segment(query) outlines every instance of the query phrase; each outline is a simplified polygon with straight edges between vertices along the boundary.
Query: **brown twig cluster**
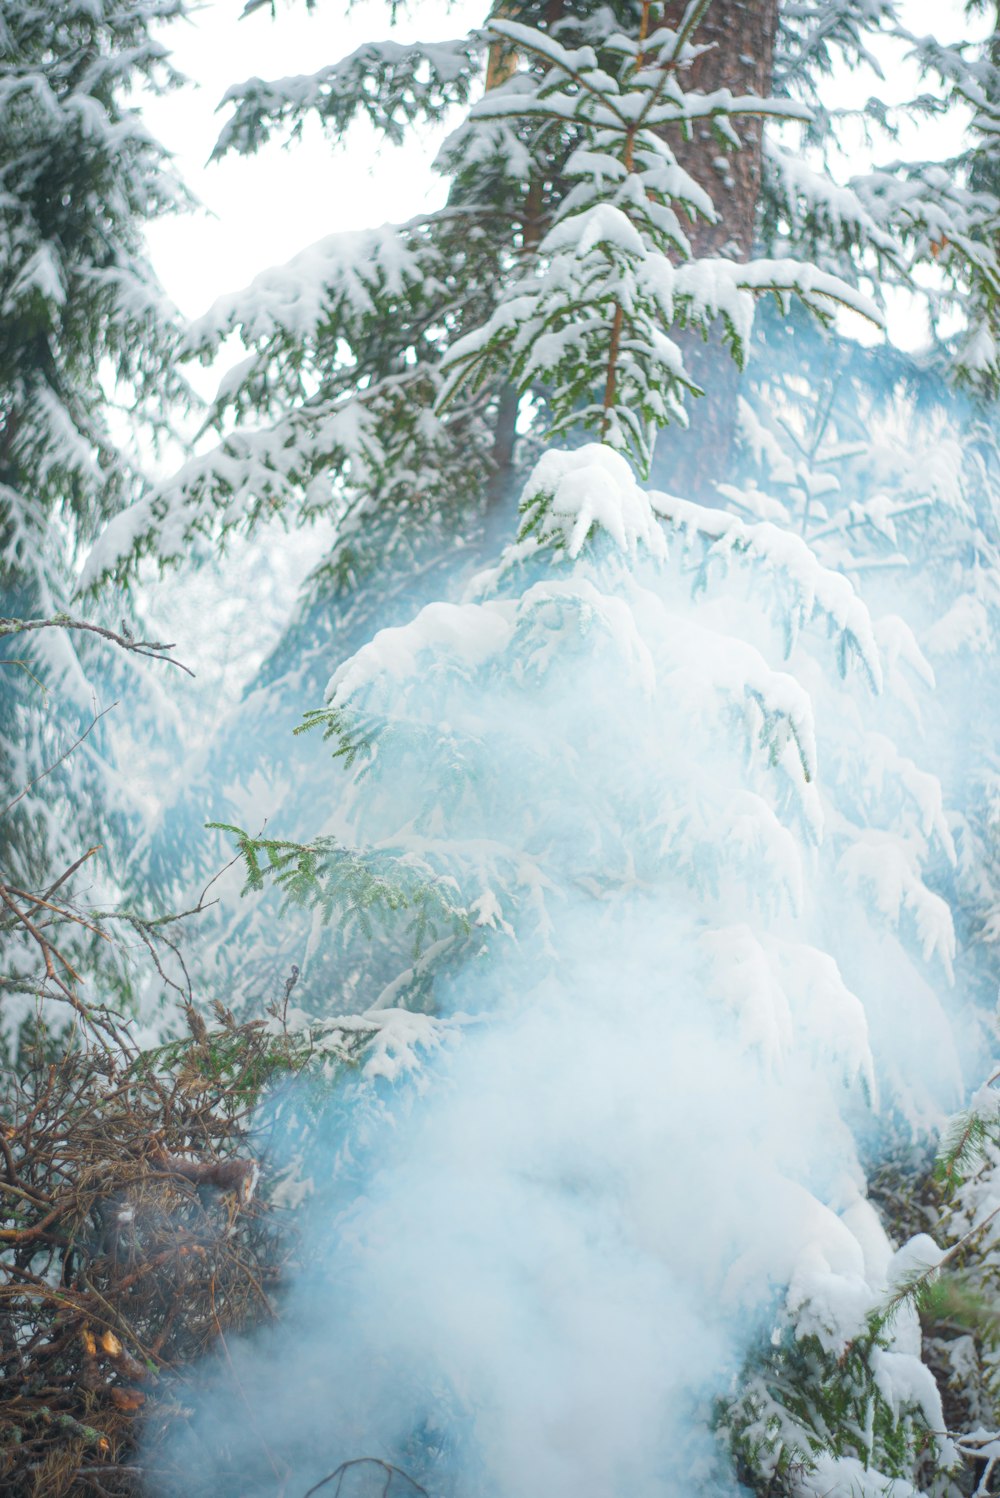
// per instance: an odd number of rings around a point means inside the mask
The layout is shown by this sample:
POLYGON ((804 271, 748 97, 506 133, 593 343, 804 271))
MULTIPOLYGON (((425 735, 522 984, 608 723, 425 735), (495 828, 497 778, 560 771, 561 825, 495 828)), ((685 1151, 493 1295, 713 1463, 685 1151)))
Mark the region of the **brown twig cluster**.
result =
POLYGON ((29 1054, 23 1078, 7 1080, 0 1118, 0 1256, 0 1490, 14 1498, 59 1498, 65 1494, 133 1495, 143 1491, 146 1479, 137 1455, 141 1426, 147 1450, 185 1411, 179 1398, 185 1369, 226 1336, 273 1315, 270 1297, 285 1255, 283 1235, 256 1196, 257 1168, 250 1114, 264 1067, 273 1064, 260 1026, 237 1026, 231 1022, 178 1046, 119 1060, 103 1047, 77 1047, 54 1062, 29 1054))
POLYGON ((261 1026, 239 1026, 230 1023, 163 1052, 118 1059, 101 1047, 77 1047, 56 1061, 29 1054, 21 1079, 7 1079, 0 1120, 0 1490, 12 1497, 55 1498, 64 1494, 132 1495, 144 1491, 145 1479, 136 1457, 140 1422, 163 1429, 185 1413, 178 1403, 178 1377, 164 1381, 225 1340, 226 1333, 272 1316, 270 1294, 286 1251, 273 1217, 256 1201, 257 1164, 249 1118, 262 1068, 272 1063, 261 1026))
POLYGON ((177 944, 160 922, 121 917, 137 933, 165 984, 176 989, 191 1032, 184 1039, 145 1051, 134 1045, 126 1019, 92 999, 64 947, 63 933, 82 927, 108 942, 114 916, 81 910, 68 893, 68 881, 83 859, 41 891, 0 884, 0 934, 20 942, 16 985, 36 993, 41 1021, 0 1087, 0 1489, 11 1498, 54 1498, 86 1492, 123 1498, 145 1491, 148 1453, 171 1425, 187 1413, 178 1399, 186 1368, 212 1347, 225 1346, 225 1335, 273 1315, 269 1294, 285 1257, 284 1237, 256 1198, 257 1156, 252 1119, 269 1077, 296 1064, 284 1032, 275 1038, 259 1020, 241 1024, 219 1003, 205 1019, 197 1010, 177 944), (181 982, 172 980, 159 959, 164 945, 175 957, 181 982), (77 1023, 67 1031, 54 1023, 53 1006, 72 1013, 77 1023))

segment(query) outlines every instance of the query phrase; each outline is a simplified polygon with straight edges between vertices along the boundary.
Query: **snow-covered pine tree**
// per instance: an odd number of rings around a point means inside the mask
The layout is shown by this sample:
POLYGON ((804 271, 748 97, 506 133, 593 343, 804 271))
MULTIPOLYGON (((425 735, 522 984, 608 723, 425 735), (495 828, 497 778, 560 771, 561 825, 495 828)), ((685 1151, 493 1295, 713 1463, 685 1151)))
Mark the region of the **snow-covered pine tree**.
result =
MULTIPOLYGON (((570 185, 562 168, 573 145, 570 128, 476 112, 444 144, 437 165, 453 179, 446 209, 408 225, 328 239, 215 307, 189 335, 189 352, 209 359, 229 333, 239 332, 249 356, 221 385, 214 414, 223 440, 110 533, 91 561, 90 577, 132 565, 144 549, 163 560, 181 557, 191 534, 255 528, 275 514, 296 527, 319 515, 334 518, 337 540, 312 573, 289 627, 252 685, 242 708, 217 736, 211 757, 236 795, 223 805, 195 766, 186 799, 167 818, 156 849, 165 870, 183 849, 187 863, 203 808, 248 822, 277 815, 288 830, 305 828, 309 801, 296 793, 316 768, 307 743, 289 749, 285 728, 324 685, 332 666, 371 632, 474 569, 492 513, 530 463, 547 393, 538 386, 520 407, 521 434, 515 450, 516 393, 502 371, 433 417, 427 411, 441 380, 441 360, 457 339, 489 319, 504 283, 533 255, 570 185), (245 749, 251 743, 272 787, 285 786, 262 801, 251 787, 245 749)), ((768 183, 764 224, 774 251, 836 268, 853 284, 887 255, 909 264, 899 233, 923 222, 933 230, 910 234, 911 254, 936 264, 969 237, 955 216, 953 240, 940 204, 941 178, 929 167, 879 199, 877 233, 864 212, 834 211, 852 197, 803 163, 793 182, 762 140, 759 115, 732 116, 743 149, 736 153, 708 118, 693 125, 690 138, 665 124, 676 156, 703 197, 721 188, 727 206, 714 218, 681 210, 679 224, 695 253, 746 259, 753 248, 761 174, 768 183), (782 238, 779 202, 787 207, 790 228, 782 238)), ((314 115, 337 141, 360 114, 394 140, 415 121, 437 121, 482 85, 493 99, 542 84, 548 63, 542 56, 511 70, 518 53, 508 38, 477 33, 448 44, 373 43, 310 76, 236 85, 227 96, 233 110, 216 150, 253 152, 273 134, 294 132, 314 115)), ((766 93, 774 64, 776 93, 809 106, 817 120, 807 139, 809 153, 833 133, 838 114, 821 103, 821 86, 835 63, 867 57, 873 34, 901 29, 892 8, 844 3, 740 8, 715 0, 695 20, 695 37, 705 48, 692 63, 704 92, 766 93)), ((737 386, 732 361, 693 330, 678 335, 693 382, 710 390, 694 407, 692 434, 673 428, 658 457, 655 482, 673 491, 704 498, 725 475, 737 386), (700 458, 706 439, 715 457, 709 474, 700 458)), ((570 49, 607 30, 609 16, 626 34, 638 26, 639 0, 613 5, 509 2, 496 10, 507 22, 535 26, 570 49)), ((990 85, 978 50, 940 47, 956 80, 941 108, 990 85)), ((986 150, 949 180, 984 177, 990 158, 986 150)), ((194 877, 206 874, 214 855, 204 844, 194 877)))
MULTIPOLYGON (((141 493, 142 471, 135 431, 162 432, 185 385, 176 368, 177 323, 145 255, 143 224, 178 206, 180 191, 162 149, 149 135, 129 94, 140 84, 159 90, 177 82, 153 28, 185 13, 184 0, 10 0, 0 17, 0 613, 7 619, 48 620, 70 611, 77 570, 100 527, 141 493)), ((0 847, 5 879, 29 890, 42 890, 96 842, 113 852, 128 800, 115 769, 104 724, 92 731, 71 757, 55 762, 109 701, 108 683, 119 689, 134 677, 131 660, 84 633, 55 628, 5 636, 5 659, 0 665, 0 783, 4 787, 0 847)), ((118 630, 122 620, 108 607, 89 616, 118 630)))
MULTIPOLYGON (((218 868, 218 848, 198 836, 206 813, 254 826, 277 816, 288 834, 306 835, 311 813, 308 786, 320 763, 310 740, 289 740, 289 729, 322 692, 332 667, 381 624, 406 618, 414 603, 434 597, 477 566, 491 521, 516 495, 513 441, 518 397, 503 377, 436 414, 441 356, 458 336, 487 319, 511 270, 538 240, 564 187, 561 167, 572 143, 559 132, 538 132, 529 122, 468 119, 445 140, 436 165, 452 179, 446 208, 408 224, 332 236, 218 304, 188 333, 188 351, 209 359, 229 332, 238 331, 250 355, 222 384, 214 412, 223 440, 108 530, 87 566, 91 582, 149 552, 163 562, 183 556, 191 535, 256 527, 269 516, 297 526, 323 516, 336 520, 334 548, 314 568, 283 638, 212 745, 211 772, 193 765, 182 800, 165 815, 148 855, 149 867, 194 882, 218 868)), ((519 86, 505 42, 476 34, 444 44, 375 43, 310 77, 242 84, 229 92, 235 110, 215 149, 252 151, 279 127, 293 131, 315 111, 336 140, 361 113, 393 140, 413 120, 435 120, 467 98, 480 79, 493 92, 519 86)), ((546 2, 516 6, 517 14, 579 42, 615 12, 591 3, 566 7, 546 2)), ((240 928, 221 938, 228 953, 241 952, 256 981, 279 983, 286 960, 267 938, 240 928)))
MULTIPOLYGON (((310 1366, 356 1456, 376 1448, 434 1492, 735 1492, 711 1420, 730 1440, 738 1477, 761 1493, 949 1494, 961 1480, 911 1305, 872 1323, 880 1298, 936 1252, 922 1240, 897 1255, 866 1193, 862 1158, 885 1119, 927 1129, 962 1090, 961 1064, 943 1001, 955 949, 950 910, 923 880, 929 861, 955 857, 939 785, 892 740, 922 658, 904 627, 872 620, 853 587, 785 526, 743 519, 639 486, 623 453, 648 462, 652 428, 679 402, 687 377, 672 329, 722 318, 735 352, 747 344, 755 291, 865 305, 840 281, 805 264, 689 258, 675 206, 700 199, 658 128, 660 109, 679 123, 777 104, 704 95, 684 85, 696 44, 643 6, 643 28, 570 49, 540 30, 498 19, 493 33, 547 66, 476 109, 567 122, 577 136, 553 223, 487 323, 448 351, 443 399, 498 371, 543 386, 557 431, 587 423, 603 441, 543 455, 523 491, 519 536, 457 601, 428 604, 409 624, 383 629, 336 671, 313 725, 324 726, 348 772, 310 846, 241 838, 253 886, 273 879, 324 921, 339 910, 352 864, 368 891, 345 912, 364 942, 346 962, 359 1015, 284 1013, 274 1022, 310 1029, 317 1040, 372 1031, 307 1169, 322 1197, 312 1245, 330 1280, 292 1295, 289 1338, 247 1350, 237 1371, 268 1453, 308 1481, 324 1470, 313 1403, 272 1373, 283 1356, 310 1366)), ((200 1481, 219 1480, 204 1447, 218 1434, 229 1462, 236 1412, 205 1404, 197 1438, 200 1481)), ((344 1002, 336 969, 325 968, 329 1005, 344 1002)), ((241 1481, 253 1489, 257 1451, 246 1447, 241 1481)))
MULTIPOLYGON (((734 250, 800 255, 881 297, 905 287, 917 316, 928 316, 944 370, 983 393, 996 392, 1000 202, 996 183, 997 87, 996 34, 973 18, 982 7, 968 5, 969 34, 953 37, 943 27, 932 36, 915 30, 924 20, 910 18, 905 4, 857 5, 848 0, 778 6, 766 85, 774 94, 807 103, 812 118, 798 131, 773 132, 749 143, 760 169, 735 178, 727 158, 697 140, 686 164, 703 187, 728 176, 742 203, 752 201, 749 236, 745 209, 725 218, 734 250), (920 69, 921 89, 913 99, 871 96, 860 109, 840 108, 836 78, 846 68, 868 69, 875 89, 903 55, 920 69), (921 146, 937 139, 927 124, 965 116, 970 120, 962 150, 950 158, 941 153, 918 160, 899 159, 899 134, 922 123, 921 146), (855 158, 862 131, 874 164, 840 181, 844 163, 855 158)), ((697 492, 715 503, 712 479, 735 477, 740 465, 732 419, 742 382, 732 374, 726 392, 694 405, 690 433, 671 431, 661 439, 656 479, 684 493, 697 492), (722 458, 717 476, 704 475, 698 447, 707 441, 722 458)), ((752 76, 758 60, 733 40, 742 28, 722 25, 711 64, 721 82, 752 76)), ((698 361, 714 391, 719 391, 720 352, 708 347, 698 361)))
MULTIPOLYGON (((792 149, 788 137, 765 140, 759 234, 770 254, 800 254, 883 300, 893 292, 907 294, 914 316, 927 316, 931 346, 918 356, 883 347, 865 350, 829 331, 821 336, 795 313, 767 315, 757 323, 757 342, 734 414, 739 449, 729 481, 714 486, 718 502, 742 515, 789 525, 809 540, 824 561, 849 575, 869 601, 902 617, 928 660, 922 671, 936 702, 912 700, 913 720, 957 822, 958 871, 938 870, 934 885, 949 898, 959 920, 965 985, 990 1006, 997 966, 989 948, 997 903, 994 723, 989 711, 976 710, 971 732, 956 738, 945 726, 969 716, 969 704, 991 702, 996 650, 1000 484, 996 448, 997 289, 1000 285, 1000 203, 996 175, 997 100, 1000 95, 996 27, 975 20, 986 7, 967 5, 968 31, 956 40, 914 33, 903 7, 882 10, 823 4, 781 10, 776 44, 775 89, 810 102, 814 116, 792 149), (835 184, 829 175, 844 133, 859 122, 824 102, 824 87, 838 55, 877 71, 888 40, 903 44, 921 72, 922 92, 891 104, 872 97, 860 113, 870 130, 892 150, 897 128, 964 112, 968 120, 963 148, 951 158, 892 161, 835 184)), ((661 463, 656 475, 669 484, 671 471, 661 463)))
POLYGON ((884 348, 865 351, 833 336, 815 339, 794 318, 767 317, 741 402, 741 456, 719 498, 738 512, 794 526, 829 564, 848 573, 869 599, 904 618, 927 658, 926 681, 937 675, 934 704, 913 700, 915 718, 956 820, 958 871, 938 870, 935 886, 948 896, 959 920, 965 983, 990 1005, 997 980, 990 933, 997 903, 994 720, 990 711, 997 633, 1000 481, 996 448, 996 360, 1000 274, 1000 195, 997 190, 998 31, 987 7, 966 6, 968 29, 958 40, 915 33, 900 8, 886 8, 872 39, 867 20, 850 6, 790 10, 779 29, 775 81, 778 91, 800 96, 809 77, 815 117, 793 151, 787 140, 766 142, 761 240, 772 253, 797 252, 881 297, 905 291, 916 315, 927 317, 932 343, 920 357, 884 348), (829 162, 843 131, 855 122, 824 106, 815 82, 829 69, 828 36, 862 61, 881 36, 903 44, 919 68, 923 87, 914 99, 890 104, 873 97, 862 112, 877 136, 880 121, 892 129, 964 111, 968 121, 963 148, 950 158, 893 160, 834 185, 812 166, 829 162), (955 737, 945 726, 972 716, 971 732, 955 737))
MULTIPOLYGON (((882 28, 904 41, 923 72, 924 91, 892 112, 874 98, 865 109, 870 121, 939 120, 964 99, 970 119, 964 148, 949 160, 894 161, 832 187, 806 164, 826 157, 839 129, 821 102, 797 154, 778 141, 766 143, 764 242, 777 254, 784 245, 880 295, 905 288, 915 312, 926 309, 933 344, 918 358, 886 348, 863 350, 829 334, 819 339, 798 318, 764 317, 740 404, 740 456, 719 497, 735 513, 795 528, 825 563, 850 576, 865 600, 885 615, 883 647, 918 668, 906 694, 909 706, 894 731, 900 744, 919 736, 924 764, 941 779, 957 858, 932 858, 926 878, 956 914, 959 988, 976 1005, 985 1055, 995 1052, 996 916, 1000 894, 996 745, 1000 727, 993 707, 1000 620, 1000 463, 997 452, 996 367, 1000 205, 996 175, 997 29, 974 21, 977 7, 968 7, 969 30, 955 42, 906 30, 904 16, 886 11, 882 28)), ((984 1452, 983 1487, 988 1491, 997 1351, 991 1309, 997 1294, 996 1239, 989 1214, 998 1197, 995 1147, 964 1167, 970 1178, 947 1209, 941 1240, 955 1241, 984 1219, 988 1228, 964 1254, 963 1278, 944 1283, 926 1333, 928 1355, 947 1392, 948 1419, 978 1433, 969 1446, 984 1452)), ((882 1184, 898 1225, 926 1223, 942 1208, 941 1185, 903 1131, 882 1184)), ((779 43, 775 86, 785 92, 804 38, 787 34, 801 24, 799 12, 789 12, 779 43)), ((864 34, 846 8, 838 17, 847 45, 860 48, 864 34)), ((822 7, 808 21, 820 43, 834 11, 822 7)), ((992 1119, 989 1089, 972 1110, 977 1125, 992 1119)))
MULTIPOLYGON (((427 407, 440 388, 440 360, 463 332, 488 320, 504 283, 534 254, 570 184, 562 168, 573 143, 571 127, 475 113, 446 141, 437 163, 453 180, 446 209, 410 225, 331 238, 217 306, 191 333, 189 349, 207 358, 234 329, 245 340, 250 357, 222 383, 214 413, 224 440, 111 531, 92 559, 90 579, 148 549, 161 559, 182 555, 192 533, 255 527, 276 513, 295 526, 326 515, 337 523, 334 549, 315 567, 284 637, 213 744, 211 779, 200 762, 192 767, 181 802, 168 810, 144 858, 160 880, 183 871, 188 884, 213 872, 218 851, 197 836, 205 813, 258 826, 268 816, 301 837, 310 825, 307 787, 318 765, 308 740, 288 744, 287 727, 321 691, 333 665, 370 633, 474 570, 499 503, 515 493, 514 429, 519 399, 504 370, 433 417, 427 407), (256 778, 245 751, 253 744, 256 778)), ((372 44, 316 74, 267 84, 256 78, 229 91, 234 110, 216 149, 254 151, 274 130, 294 131, 315 113, 337 139, 361 112, 393 139, 416 119, 437 120, 482 80, 491 98, 541 82, 549 62, 535 56, 527 72, 509 38, 479 34, 447 44, 372 44)), ((613 24, 635 28, 639 12, 632 0, 612 10, 588 3, 504 5, 503 16, 576 46, 613 24)), ((757 115, 736 120, 749 147, 740 221, 751 218, 761 150, 757 115)), ((282 963, 243 928, 223 940, 227 951, 261 955, 274 982, 282 963)), ((712 254, 726 241, 725 221, 680 214, 692 246, 713 233, 712 254)), ((694 25, 735 36, 719 0, 694 25)), ((527 430, 518 442, 521 474, 535 449, 527 430)), ((701 336, 695 330, 680 339, 689 360, 696 358, 701 336)), ((766 77, 756 62, 750 72, 751 92, 766 77)), ((689 148, 675 129, 673 144, 683 161, 689 148)), ((700 121, 696 132, 717 139, 712 121, 700 121)), ((712 57, 702 52, 691 66, 705 69, 712 57)), ((543 408, 545 391, 534 390, 535 407, 543 408)), ((533 407, 521 401, 522 424, 533 407)))
MULTIPOLYGON (((773 325, 766 332, 740 413, 745 466, 738 482, 723 487, 726 504, 737 514, 795 529, 825 563, 851 578, 864 600, 884 614, 882 645, 888 661, 909 659, 914 668, 894 732, 898 743, 920 741, 922 761, 941 781, 956 858, 932 857, 925 877, 954 911, 958 950, 956 977, 987 1058, 996 1051, 997 913, 1000 890, 997 744, 1000 732, 994 692, 1000 631, 1000 479, 996 410, 944 385, 934 363, 811 337, 806 329, 773 325)), ((993 1430, 987 1402, 995 1385, 996 1339, 991 1311, 997 1292, 995 1243, 988 1230, 965 1255, 961 1278, 943 1286, 927 1329, 929 1352, 949 1389, 950 1418, 993 1430)), ((950 1169, 943 1182, 932 1177, 928 1159, 902 1131, 884 1178, 899 1222, 925 1222, 942 1208, 941 1185, 958 1186, 950 1169)), ((973 1224, 970 1203, 983 1221, 997 1197, 994 1150, 960 1165, 969 1179, 949 1208, 943 1238, 961 1237, 973 1224)), ((979 1096, 975 1122, 992 1124, 988 1088, 979 1096)))

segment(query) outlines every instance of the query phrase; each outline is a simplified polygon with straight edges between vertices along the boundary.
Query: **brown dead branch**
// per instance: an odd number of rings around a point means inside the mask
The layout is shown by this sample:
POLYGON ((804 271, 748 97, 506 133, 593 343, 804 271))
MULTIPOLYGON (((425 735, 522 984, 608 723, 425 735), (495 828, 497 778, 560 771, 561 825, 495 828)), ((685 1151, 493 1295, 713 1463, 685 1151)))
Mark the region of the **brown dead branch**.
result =
POLYGON ((112 1498, 139 1498, 152 1484, 148 1465, 175 1422, 191 1415, 177 1397, 190 1366, 216 1349, 220 1377, 235 1378, 224 1338, 275 1316, 272 1299, 290 1248, 288 1230, 256 1195, 257 1155, 247 1103, 258 1095, 269 1066, 287 1070, 288 1056, 270 1056, 267 1048, 288 1044, 267 1035, 259 1023, 206 1028, 203 1039, 110 1059, 101 1048, 77 1046, 54 1062, 42 1049, 22 1055, 19 1075, 0 1083, 0 1241, 5 1273, 0 1279, 0 1489, 7 1498, 66 1498, 83 1490, 81 1473, 112 1498), (186 1081, 181 1088, 173 1074, 183 1059, 186 1081))

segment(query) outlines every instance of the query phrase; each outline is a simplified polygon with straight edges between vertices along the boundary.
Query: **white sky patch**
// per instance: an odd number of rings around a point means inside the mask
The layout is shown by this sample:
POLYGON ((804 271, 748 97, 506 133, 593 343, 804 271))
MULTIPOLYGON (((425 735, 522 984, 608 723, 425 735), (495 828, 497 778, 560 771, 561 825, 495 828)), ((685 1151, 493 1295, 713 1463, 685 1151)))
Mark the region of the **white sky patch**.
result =
POLYGON ((274 21, 265 10, 239 21, 240 0, 213 0, 187 25, 172 25, 161 32, 177 67, 192 80, 192 85, 164 99, 145 102, 142 109, 153 131, 174 154, 178 171, 203 204, 205 211, 162 221, 151 228, 149 238, 154 261, 166 287, 186 315, 197 316, 218 296, 248 283, 262 268, 283 262, 326 234, 400 220, 437 207, 444 201, 446 182, 431 171, 431 162, 448 127, 416 128, 404 147, 389 146, 365 121, 355 124, 346 145, 331 144, 314 120, 287 150, 276 137, 254 156, 208 160, 226 115, 215 112, 228 87, 256 75, 266 79, 315 71, 373 38, 437 40, 460 36, 483 20, 483 1, 420 6, 391 29, 386 4, 358 3, 346 16, 341 6, 322 2, 309 14, 303 0, 280 8, 274 21))

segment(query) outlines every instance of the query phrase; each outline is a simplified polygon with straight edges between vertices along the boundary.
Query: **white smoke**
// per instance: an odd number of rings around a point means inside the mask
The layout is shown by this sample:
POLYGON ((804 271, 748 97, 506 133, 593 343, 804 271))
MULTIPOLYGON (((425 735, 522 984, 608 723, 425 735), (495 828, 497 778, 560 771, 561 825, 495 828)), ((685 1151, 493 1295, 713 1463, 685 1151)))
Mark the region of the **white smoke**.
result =
MULTIPOLYGON (((397 852, 408 868, 451 879, 479 921, 464 959, 439 977, 434 1004, 451 1044, 340 1080, 296 1170, 313 1183, 300 1258, 275 1326, 232 1347, 234 1379, 207 1380, 176 1458, 180 1492, 296 1495, 348 1460, 366 1456, 398 1465, 438 1498, 692 1498, 738 1491, 713 1426, 715 1402, 735 1397, 748 1349, 770 1335, 810 1336, 839 1357, 887 1287, 894 1251, 867 1196, 857 1143, 892 1118, 928 1123, 957 1104, 962 1078, 943 1002, 953 939, 947 909, 921 882, 933 837, 932 793, 883 749, 894 711, 871 693, 879 668, 870 620, 844 579, 825 572, 792 536, 663 499, 657 517, 620 457, 592 448, 546 458, 526 490, 536 527, 459 606, 432 605, 405 629, 382 632, 333 678, 331 704, 374 735, 375 755, 335 801, 327 831, 397 852), (836 643, 863 663, 841 683, 834 667, 836 643), (689 582, 703 570, 709 594, 692 602, 689 582)), ((920 1360, 916 1322, 904 1311, 878 1369, 884 1396, 942 1430, 941 1403, 920 1360)), ((406 1002, 405 984, 381 1002, 384 1026, 406 1002)))

